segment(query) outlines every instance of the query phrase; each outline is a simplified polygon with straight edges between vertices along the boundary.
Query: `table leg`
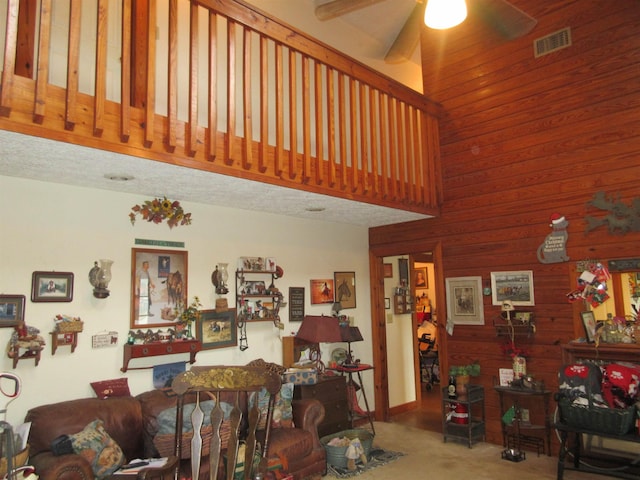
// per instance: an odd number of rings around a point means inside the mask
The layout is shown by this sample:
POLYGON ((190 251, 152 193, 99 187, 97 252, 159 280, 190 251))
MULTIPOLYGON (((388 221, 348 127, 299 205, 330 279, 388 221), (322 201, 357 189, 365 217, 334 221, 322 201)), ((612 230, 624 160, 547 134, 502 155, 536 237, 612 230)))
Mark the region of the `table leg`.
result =
POLYGON ((372 418, 371 417, 371 413, 363 384, 360 370, 356 373, 358 374, 358 378, 362 393, 365 404, 367 414, 372 430, 372 432, 375 436, 375 429, 372 418))

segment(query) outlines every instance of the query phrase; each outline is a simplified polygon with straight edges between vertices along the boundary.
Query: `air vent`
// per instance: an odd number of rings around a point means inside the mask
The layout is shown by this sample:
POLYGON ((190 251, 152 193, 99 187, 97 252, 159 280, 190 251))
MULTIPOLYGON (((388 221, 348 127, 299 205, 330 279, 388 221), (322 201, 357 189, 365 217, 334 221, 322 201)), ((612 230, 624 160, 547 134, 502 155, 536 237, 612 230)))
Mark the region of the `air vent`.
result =
POLYGON ((567 28, 560 30, 538 39, 534 40, 534 55, 536 58, 553 52, 567 47, 571 46, 571 32, 569 26, 567 28))

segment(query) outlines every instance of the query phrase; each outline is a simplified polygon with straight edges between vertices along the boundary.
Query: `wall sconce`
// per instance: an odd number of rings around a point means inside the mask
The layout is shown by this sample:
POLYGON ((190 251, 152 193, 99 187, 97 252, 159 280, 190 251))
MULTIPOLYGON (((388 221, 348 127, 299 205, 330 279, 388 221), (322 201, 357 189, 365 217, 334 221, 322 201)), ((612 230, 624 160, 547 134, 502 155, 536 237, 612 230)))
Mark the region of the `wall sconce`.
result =
POLYGON ((98 264, 98 261, 94 262, 94 266, 89 273, 89 279, 90 283, 94 288, 93 293, 94 297, 101 299, 107 298, 111 293, 108 289, 108 285, 112 278, 111 269, 113 262, 112 260, 105 259, 101 259, 98 264))

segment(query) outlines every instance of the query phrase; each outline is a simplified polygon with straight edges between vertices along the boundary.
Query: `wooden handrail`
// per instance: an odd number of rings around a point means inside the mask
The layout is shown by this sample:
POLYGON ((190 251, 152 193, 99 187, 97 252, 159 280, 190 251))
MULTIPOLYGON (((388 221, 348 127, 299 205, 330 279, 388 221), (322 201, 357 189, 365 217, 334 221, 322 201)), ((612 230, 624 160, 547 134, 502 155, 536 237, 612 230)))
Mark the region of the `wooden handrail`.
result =
POLYGON ((171 0, 166 4, 149 0, 146 32, 134 31, 131 1, 111 2, 99 0, 94 4, 71 0, 69 9, 66 64, 51 61, 50 43, 60 32, 50 27, 56 2, 40 1, 36 79, 15 75, 19 0, 8 0, 6 25, 2 25, 4 58, 0 89, 0 128, 32 133, 37 122, 40 136, 243 178, 431 215, 438 213, 440 198, 438 123, 440 107, 419 94, 255 8, 242 0, 171 0), (92 65, 80 51, 87 35, 86 16, 95 13, 96 39, 92 65), (142 77, 131 68, 132 44, 145 41, 146 59, 137 58, 133 68, 147 71, 142 77), (121 34, 121 48, 115 59, 108 35, 115 30, 121 34), (66 72, 64 84, 50 83, 48 79, 61 67, 66 72), (156 83, 158 69, 166 69, 166 87, 156 83), (83 77, 93 72, 92 91, 88 92, 83 77), (131 104, 134 82, 137 90, 141 105, 131 104), (178 67, 181 59, 188 59, 188 70, 178 67), (166 36, 161 43, 157 31, 166 36), (115 71, 110 62, 120 65, 115 71), (93 7, 95 12, 81 11, 93 7))

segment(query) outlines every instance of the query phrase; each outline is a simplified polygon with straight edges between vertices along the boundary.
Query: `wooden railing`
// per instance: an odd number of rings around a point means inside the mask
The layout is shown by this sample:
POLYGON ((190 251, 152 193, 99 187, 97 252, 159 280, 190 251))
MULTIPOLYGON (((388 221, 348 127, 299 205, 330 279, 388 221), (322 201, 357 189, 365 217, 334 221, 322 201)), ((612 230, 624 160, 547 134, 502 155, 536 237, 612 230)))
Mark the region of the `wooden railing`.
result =
MULTIPOLYGON (((440 197, 438 123, 439 107, 422 95, 374 71, 239 0, 147 0, 145 18, 141 18, 130 0, 70 0, 69 11, 52 11, 67 3, 40 0, 36 28, 31 34, 35 48, 26 52, 17 32, 30 22, 21 20, 28 13, 19 11, 20 0, 0 0, 8 6, 3 35, 3 68, 0 89, 0 128, 253 180, 431 215, 437 214, 440 197), (19 61, 25 57, 34 59, 32 75, 21 73, 19 61), (60 38, 60 24, 52 24, 52 18, 63 19, 67 38, 60 38)), ((25 0, 25 4, 36 5, 36 0, 25 0)))

